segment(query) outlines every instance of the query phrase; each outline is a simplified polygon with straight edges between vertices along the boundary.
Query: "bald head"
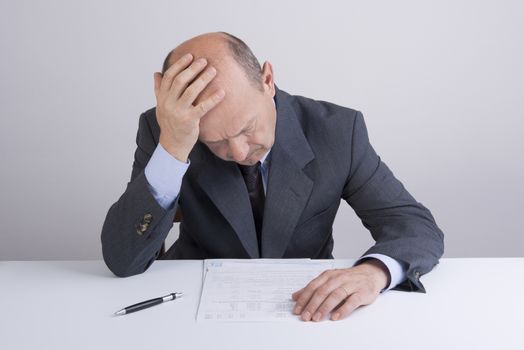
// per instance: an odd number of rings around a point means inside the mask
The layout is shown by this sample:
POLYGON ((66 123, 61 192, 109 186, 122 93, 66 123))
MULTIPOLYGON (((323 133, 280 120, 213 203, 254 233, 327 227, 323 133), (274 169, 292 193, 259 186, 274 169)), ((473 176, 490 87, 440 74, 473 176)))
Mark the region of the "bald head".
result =
POLYGON ((211 103, 220 89, 226 94, 217 104, 199 118, 199 141, 206 145, 212 153, 221 159, 247 165, 255 164, 273 145, 275 134, 276 111, 273 99, 275 91, 271 64, 266 61, 262 67, 247 45, 239 39, 227 33, 217 32, 200 35, 184 42, 171 51, 164 61, 163 73, 188 53, 192 56, 191 70, 177 73, 184 74, 184 89, 196 88, 199 92, 196 98, 192 94, 193 106, 203 106, 211 103), (210 81, 206 72, 211 72, 211 68, 217 70, 210 81), (198 80, 202 75, 203 79, 198 80))
POLYGON ((261 75, 262 70, 258 61, 248 46, 240 39, 228 33, 222 32, 214 32, 200 35, 192 38, 184 42, 171 51, 164 60, 162 70, 163 74, 170 66, 187 53, 191 53, 195 59, 201 58, 205 58, 209 64, 217 69, 217 82, 220 82, 220 71, 225 72, 231 69, 231 65, 236 65, 243 71, 242 73, 255 88, 262 90, 261 75))

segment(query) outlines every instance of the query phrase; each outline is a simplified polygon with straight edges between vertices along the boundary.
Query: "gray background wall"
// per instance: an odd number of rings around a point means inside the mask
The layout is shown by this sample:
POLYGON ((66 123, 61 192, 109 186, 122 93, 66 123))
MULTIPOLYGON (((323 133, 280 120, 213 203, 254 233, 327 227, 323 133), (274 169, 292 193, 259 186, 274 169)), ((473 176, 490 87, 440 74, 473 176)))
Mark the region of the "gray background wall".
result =
MULTIPOLYGON (((262 62, 269 59, 275 70, 277 85, 288 92, 326 100, 363 111, 373 145, 388 165, 418 200, 430 208, 446 235, 446 257, 489 256, 524 256, 524 238, 521 221, 524 201, 523 122, 524 74, 524 3, 520 1, 223 1, 5 1, 0 1, 0 167, 0 259, 101 259, 99 234, 107 210, 123 191, 130 175, 139 113, 154 105, 153 72, 159 69, 166 52, 182 41, 201 32, 225 30, 245 39, 262 62)), ((373 242, 349 206, 343 204, 335 222, 336 257, 357 257, 373 242)), ((176 227, 167 239, 172 242, 177 235, 176 227)))

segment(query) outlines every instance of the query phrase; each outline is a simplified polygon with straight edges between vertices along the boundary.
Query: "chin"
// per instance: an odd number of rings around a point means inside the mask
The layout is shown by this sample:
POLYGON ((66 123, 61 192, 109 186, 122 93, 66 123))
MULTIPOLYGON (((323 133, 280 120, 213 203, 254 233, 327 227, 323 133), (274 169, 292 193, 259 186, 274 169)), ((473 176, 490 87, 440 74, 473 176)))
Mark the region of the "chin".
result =
POLYGON ((248 159, 240 162, 236 162, 239 164, 249 166, 255 165, 259 160, 260 159, 254 158, 250 159, 248 159))
POLYGON ((228 157, 224 158, 218 157, 226 161, 232 161, 242 165, 250 166, 255 164, 259 161, 260 161, 263 156, 267 150, 262 147, 251 153, 247 158, 241 161, 237 161, 228 157))
POLYGON ((257 150, 247 159, 246 158, 246 162, 249 162, 251 166, 252 165, 261 160, 261 159, 264 155, 267 149, 261 148, 257 150))

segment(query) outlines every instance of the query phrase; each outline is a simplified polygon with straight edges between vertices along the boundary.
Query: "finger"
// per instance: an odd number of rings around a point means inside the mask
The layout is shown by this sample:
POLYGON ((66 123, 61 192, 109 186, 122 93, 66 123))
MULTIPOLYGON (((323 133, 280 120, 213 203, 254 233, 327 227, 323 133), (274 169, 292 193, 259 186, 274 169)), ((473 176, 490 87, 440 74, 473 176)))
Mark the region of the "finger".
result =
POLYGON ((348 288, 341 286, 334 289, 329 295, 321 304, 313 315, 312 320, 317 322, 321 320, 333 310, 346 299, 349 295, 348 288))
POLYGON ((205 100, 201 102, 197 105, 194 108, 197 117, 200 118, 203 116, 212 109, 219 103, 222 101, 225 96, 225 90, 221 89, 217 91, 212 95, 205 100))
POLYGON ((309 301, 314 292, 318 288, 328 280, 332 270, 328 270, 323 272, 318 276, 308 283, 305 287, 300 290, 300 295, 297 296, 295 308, 293 309, 293 313, 297 315, 302 313, 305 307, 309 301))
POLYGON ((193 55, 189 54, 184 55, 166 70, 163 75, 161 84, 160 89, 161 92, 167 93, 171 87, 173 83, 174 78, 182 71, 187 68, 193 59, 193 55))
POLYGON ((304 289, 304 288, 299 289, 301 290, 296 291, 291 295, 293 300, 295 301, 298 300, 298 299, 300 295, 304 289))
POLYGON ((183 106, 187 107, 193 104, 193 103, 201 93, 208 84, 212 81, 216 74, 216 70, 214 67, 210 67, 204 71, 193 83, 187 87, 180 98, 180 102, 183 106))
POLYGON ((334 321, 345 318, 351 314, 354 310, 363 305, 367 304, 365 297, 362 293, 357 292, 350 295, 347 299, 345 303, 341 306, 332 314, 331 319, 334 321))
POLYGON ((335 306, 343 300, 349 295, 341 286, 344 282, 339 274, 332 277, 325 283, 316 290, 305 307, 303 312, 301 316, 302 320, 306 321, 313 320, 317 321, 322 318, 322 314, 319 314, 318 311, 319 307, 333 294, 333 298, 337 299, 338 303, 333 306, 335 306))
POLYGON ((204 58, 200 58, 195 61, 188 67, 178 74, 173 80, 173 82, 170 88, 170 94, 178 98, 183 94, 187 87, 195 78, 207 65, 207 60, 204 58))

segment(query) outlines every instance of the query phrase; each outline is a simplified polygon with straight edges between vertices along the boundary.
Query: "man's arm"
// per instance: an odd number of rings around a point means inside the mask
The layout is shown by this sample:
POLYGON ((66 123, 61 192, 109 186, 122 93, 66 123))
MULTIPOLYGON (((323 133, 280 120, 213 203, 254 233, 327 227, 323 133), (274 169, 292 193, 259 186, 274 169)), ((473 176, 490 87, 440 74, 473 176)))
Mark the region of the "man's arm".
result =
POLYGON ((362 221, 365 227, 369 229, 376 242, 365 254, 370 257, 352 268, 328 270, 310 282, 307 286, 291 295, 296 302, 294 313, 300 314, 303 321, 320 321, 330 313, 333 320, 342 319, 360 306, 372 303, 383 289, 388 286, 388 281, 391 277, 387 265, 377 258, 384 256, 392 258, 402 266, 402 274, 406 273, 406 281, 396 288, 404 290, 425 291, 419 280, 420 276, 430 271, 438 262, 443 253, 443 234, 437 226, 430 212, 412 197, 381 160, 370 145, 362 114, 357 111, 352 132, 351 165, 350 172, 342 196, 353 208, 362 221))
POLYGON ((351 170, 342 197, 350 204, 362 221, 364 225, 371 233, 377 243, 364 254, 382 254, 390 257, 402 263, 406 268, 406 281, 396 288, 398 289, 423 292, 424 288, 419 279, 422 275, 430 271, 438 262, 443 253, 444 248, 442 231, 437 226, 433 217, 428 209, 414 199, 375 152, 369 141, 367 131, 362 114, 358 111, 354 123, 352 143, 352 161, 351 170))
POLYGON ((137 138, 137 145, 131 178, 124 193, 117 202, 112 205, 107 214, 101 235, 103 256, 107 265, 114 274, 121 277, 130 276, 144 272, 158 256, 162 245, 173 223, 173 219, 177 208, 176 201, 166 209, 162 207, 152 193, 153 189, 149 183, 144 170, 156 148, 154 139, 145 114, 140 117, 137 138))
POLYGON ((156 72, 154 76, 157 105, 155 112, 155 117, 160 129, 159 142, 162 147, 158 147, 145 115, 141 116, 137 140, 137 146, 131 179, 124 193, 108 212, 101 235, 103 256, 108 267, 118 276, 128 276, 144 272, 158 256, 162 245, 172 225, 177 208, 177 200, 171 205, 173 194, 178 192, 183 174, 175 176, 173 187, 163 186, 171 176, 170 171, 177 172, 169 164, 163 169, 158 168, 159 160, 164 150, 181 163, 188 163, 188 157, 198 138, 200 119, 210 110, 223 100, 226 91, 220 89, 196 105, 195 100, 214 78, 217 70, 213 67, 207 67, 207 61, 202 58, 194 61, 192 54, 185 54, 174 63, 163 73, 156 72), (151 165, 144 171, 152 155, 155 155, 154 166, 151 165))

